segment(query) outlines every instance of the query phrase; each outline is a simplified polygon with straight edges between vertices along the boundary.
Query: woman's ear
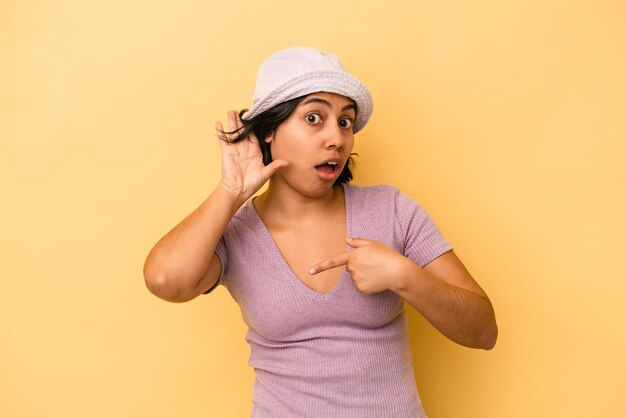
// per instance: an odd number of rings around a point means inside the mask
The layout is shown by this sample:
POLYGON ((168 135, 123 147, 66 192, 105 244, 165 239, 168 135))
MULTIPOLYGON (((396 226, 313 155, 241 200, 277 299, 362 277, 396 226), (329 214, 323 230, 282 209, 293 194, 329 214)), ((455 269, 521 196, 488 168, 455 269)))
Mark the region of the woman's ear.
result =
POLYGON ((268 144, 272 142, 273 141, 274 133, 274 131, 267 136, 266 137, 263 141, 264 142, 268 144))

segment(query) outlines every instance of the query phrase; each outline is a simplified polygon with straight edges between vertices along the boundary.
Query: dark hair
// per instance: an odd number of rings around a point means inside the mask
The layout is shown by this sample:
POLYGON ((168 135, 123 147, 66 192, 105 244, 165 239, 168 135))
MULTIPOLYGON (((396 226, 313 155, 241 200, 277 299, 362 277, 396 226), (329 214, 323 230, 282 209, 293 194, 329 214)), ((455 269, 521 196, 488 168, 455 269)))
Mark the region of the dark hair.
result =
MULTIPOLYGON (((264 139, 273 134, 280 125, 291 115, 298 105, 306 96, 302 96, 279 104, 271 108, 249 120, 242 120, 243 127, 238 130, 226 133, 231 135, 230 142, 235 143, 246 139, 252 132, 258 139, 262 154, 264 166, 270 164, 272 160, 270 143, 265 142, 264 139)), ((358 154, 352 153, 342 171, 336 180, 334 184, 349 183, 353 177, 351 170, 354 169, 356 164, 352 156, 358 154)), ((244 109, 239 112, 240 118, 248 109, 244 109)))

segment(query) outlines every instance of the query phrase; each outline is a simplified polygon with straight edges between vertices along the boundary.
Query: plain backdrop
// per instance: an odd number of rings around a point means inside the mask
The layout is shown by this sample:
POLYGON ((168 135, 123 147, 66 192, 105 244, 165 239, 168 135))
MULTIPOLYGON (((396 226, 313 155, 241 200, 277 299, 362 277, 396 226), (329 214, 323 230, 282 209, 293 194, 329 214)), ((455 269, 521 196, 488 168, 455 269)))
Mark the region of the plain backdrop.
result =
POLYGON ((230 109, 250 107, 257 67, 270 53, 293 45, 315 46, 338 54, 346 67, 368 85, 375 99, 375 112, 368 127, 356 136, 357 184, 391 183, 423 204, 494 303, 500 328, 498 345, 490 352, 466 349, 446 340, 412 310, 410 328, 417 384, 430 418, 626 417, 626 275, 623 262, 626 245, 626 4, 623 0, 437 1, 294 1, 1 0, 0 5, 0 414, 3 418, 196 417, 246 417, 250 414, 253 373, 247 364, 249 351, 239 310, 224 288, 185 304, 169 304, 151 295, 143 285, 142 268, 146 253, 159 238, 198 205, 220 179, 220 159, 213 126, 230 109))

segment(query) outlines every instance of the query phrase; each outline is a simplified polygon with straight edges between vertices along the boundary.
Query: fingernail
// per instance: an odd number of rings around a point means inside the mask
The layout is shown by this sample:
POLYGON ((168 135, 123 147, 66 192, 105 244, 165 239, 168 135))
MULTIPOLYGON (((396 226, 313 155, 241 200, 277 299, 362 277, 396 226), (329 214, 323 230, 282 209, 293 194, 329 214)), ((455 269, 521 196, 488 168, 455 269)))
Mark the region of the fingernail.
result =
POLYGON ((308 273, 312 275, 316 273, 316 269, 314 268, 312 268, 308 270, 308 273))

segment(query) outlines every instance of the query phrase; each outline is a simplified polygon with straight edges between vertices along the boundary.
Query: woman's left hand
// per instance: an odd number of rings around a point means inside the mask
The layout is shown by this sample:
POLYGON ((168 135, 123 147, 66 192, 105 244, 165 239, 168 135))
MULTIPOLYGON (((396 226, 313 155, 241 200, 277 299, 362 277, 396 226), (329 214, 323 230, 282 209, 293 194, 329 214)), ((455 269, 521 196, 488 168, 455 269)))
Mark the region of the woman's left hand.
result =
POLYGON ((387 290, 393 291, 409 303, 443 334, 452 340, 467 347, 490 349, 495 345, 498 331, 493 308, 487 296, 469 273, 457 256, 451 251, 446 252, 422 268, 390 247, 380 242, 357 238, 347 238, 347 243, 354 249, 343 254, 318 263, 309 270, 309 274, 316 274, 323 271, 345 265, 351 276, 358 290, 368 294, 381 292, 387 290))
POLYGON ((380 242, 359 238, 347 238, 346 242, 353 250, 321 262, 310 268, 309 273, 313 275, 334 268, 340 267, 345 265, 357 289, 367 294, 376 293, 397 288, 403 279, 414 265, 412 261, 400 254, 394 249, 380 242))

